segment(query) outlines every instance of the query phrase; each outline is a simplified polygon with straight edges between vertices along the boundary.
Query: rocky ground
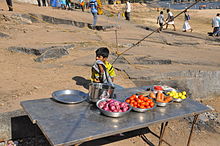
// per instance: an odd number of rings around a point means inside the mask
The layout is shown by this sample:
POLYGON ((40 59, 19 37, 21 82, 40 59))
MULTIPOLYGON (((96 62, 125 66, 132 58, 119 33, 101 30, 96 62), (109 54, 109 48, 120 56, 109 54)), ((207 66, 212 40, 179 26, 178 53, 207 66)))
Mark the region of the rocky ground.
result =
MULTIPOLYGON (((123 17, 117 15, 122 9, 123 5, 111 6, 105 6, 106 15, 99 16, 98 21, 98 25, 107 26, 112 26, 117 29, 117 33, 113 28, 105 31, 92 30, 88 27, 80 27, 76 25, 60 24, 53 24, 37 16, 49 16, 54 18, 68 20, 85 23, 92 23, 92 17, 88 9, 84 13, 80 10, 70 11, 21 3, 14 2, 14 12, 8 12, 5 1, 0 0, 0 7, 4 10, 0 12, 0 66, 1 70, 0 83, 0 113, 11 112, 20 109, 20 101, 33 99, 46 98, 50 97, 53 91, 65 89, 77 89, 88 93, 86 85, 90 77, 90 68, 94 61, 95 56, 94 52, 98 47, 107 46, 111 51, 110 62, 113 62, 116 57, 116 52, 122 52, 157 28, 156 19, 158 13, 155 9, 147 7, 146 5, 134 4, 130 22, 125 21, 123 17), (43 55, 43 53, 39 55, 13 51, 8 48, 21 48, 25 49, 30 48, 37 50, 43 50, 56 46, 60 46, 65 50, 57 52, 62 54, 56 58, 49 58, 45 57, 41 62, 35 60, 43 55)), ((192 20, 190 21, 194 31, 185 33, 181 30, 183 23, 183 15, 176 19, 177 32, 169 29, 159 33, 155 33, 135 47, 122 55, 114 65, 117 72, 116 83, 125 87, 132 87, 136 86, 134 81, 141 78, 145 79, 166 73, 190 70, 218 71, 220 65, 219 38, 214 38, 207 35, 207 32, 213 31, 210 24, 211 18, 217 14, 218 10, 190 10, 192 20)), ((215 96, 208 92, 210 99, 203 98, 198 100, 214 108, 214 110, 201 116, 193 136, 192 145, 196 146, 205 145, 218 145, 220 133, 219 126, 220 100, 219 96, 215 96)), ((165 135, 167 141, 174 145, 185 145, 190 128, 190 119, 171 121, 165 135)), ((112 146, 119 145, 146 145, 142 137, 137 136, 114 142, 108 139, 103 139, 112 146)), ((145 134, 153 143, 157 144, 157 139, 150 134, 145 134)), ((151 128, 159 134, 159 125, 153 125, 151 128)), ((31 139, 23 139, 22 145, 25 145, 25 140, 29 143, 31 139)), ((175 15, 181 11, 173 11, 175 15)), ((41 142, 46 145, 45 141, 41 142)), ((0 137, 5 140, 5 137, 0 137)))

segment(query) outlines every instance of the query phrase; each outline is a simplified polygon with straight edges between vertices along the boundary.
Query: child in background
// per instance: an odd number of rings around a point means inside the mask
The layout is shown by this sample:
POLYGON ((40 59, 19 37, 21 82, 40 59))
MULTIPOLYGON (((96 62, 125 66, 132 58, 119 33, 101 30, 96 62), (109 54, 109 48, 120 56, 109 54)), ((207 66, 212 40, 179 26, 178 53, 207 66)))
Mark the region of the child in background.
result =
POLYGON ((108 48, 104 47, 102 47, 96 50, 96 61, 92 68, 92 73, 91 78, 92 82, 99 83, 108 83, 112 85, 113 85, 114 78, 116 75, 113 67, 107 60, 109 55, 109 51, 108 48))
POLYGON ((159 22, 160 29, 158 30, 162 31, 164 22, 164 18, 163 11, 161 11, 160 14, 157 19, 157 25, 159 22))

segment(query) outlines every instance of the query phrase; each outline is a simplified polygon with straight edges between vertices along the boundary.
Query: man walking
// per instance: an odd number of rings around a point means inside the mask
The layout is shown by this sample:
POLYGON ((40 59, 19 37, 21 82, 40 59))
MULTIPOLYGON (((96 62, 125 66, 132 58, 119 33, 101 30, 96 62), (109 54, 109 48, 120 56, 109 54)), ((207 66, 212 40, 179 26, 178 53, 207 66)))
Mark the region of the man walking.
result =
POLYGON ((161 32, 163 30, 164 18, 163 11, 161 11, 159 16, 157 18, 157 25, 159 23, 160 28, 159 29, 161 32))
POLYGON ((220 13, 217 13, 217 14, 212 20, 213 34, 213 36, 218 36, 218 34, 220 31, 220 13))
POLYGON ((129 1, 128 0, 124 1, 126 2, 125 12, 125 16, 126 20, 130 21, 130 20, 131 6, 129 1))
POLYGON ((98 14, 97 5, 98 7, 97 2, 96 0, 90 0, 89 5, 90 9, 91 7, 91 12, 93 16, 93 23, 92 27, 94 28, 96 26, 97 20, 97 12, 98 14))
POLYGON ((167 11, 168 16, 166 20, 167 21, 166 30, 168 27, 168 25, 172 25, 174 29, 172 30, 176 31, 176 29, 174 23, 174 17, 172 13, 168 8, 167 11))
POLYGON ((12 2, 12 0, 6 0, 9 10, 9 11, 13 11, 12 2))

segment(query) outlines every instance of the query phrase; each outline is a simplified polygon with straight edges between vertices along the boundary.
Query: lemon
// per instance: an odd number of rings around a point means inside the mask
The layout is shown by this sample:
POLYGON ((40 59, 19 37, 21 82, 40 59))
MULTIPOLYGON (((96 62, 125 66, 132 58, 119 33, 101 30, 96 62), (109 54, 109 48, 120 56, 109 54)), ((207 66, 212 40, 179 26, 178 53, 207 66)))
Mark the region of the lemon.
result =
POLYGON ((183 91, 182 94, 185 95, 186 95, 186 91, 183 91))
POLYGON ((172 93, 170 93, 170 96, 173 97, 175 95, 172 93))
POLYGON ((167 92, 167 95, 170 95, 170 92, 167 92))
POLYGON ((172 97, 174 98, 180 98, 176 95, 174 96, 172 97))
POLYGON ((183 95, 182 94, 181 99, 186 99, 186 97, 187 96, 183 95))
POLYGON ((182 93, 178 93, 178 95, 180 98, 183 94, 182 93))
POLYGON ((170 92, 174 93, 178 93, 174 90, 170 92))

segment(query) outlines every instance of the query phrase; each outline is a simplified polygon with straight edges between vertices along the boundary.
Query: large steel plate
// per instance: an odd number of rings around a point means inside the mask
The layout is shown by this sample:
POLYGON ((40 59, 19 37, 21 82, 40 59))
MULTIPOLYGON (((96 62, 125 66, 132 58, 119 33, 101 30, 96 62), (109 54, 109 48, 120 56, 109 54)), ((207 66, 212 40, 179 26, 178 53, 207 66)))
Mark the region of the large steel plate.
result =
POLYGON ((88 94, 85 93, 81 91, 77 90, 58 90, 60 91, 56 91, 52 93, 52 95, 53 99, 59 102, 67 104, 74 104, 79 103, 84 101, 88 98, 88 94))

